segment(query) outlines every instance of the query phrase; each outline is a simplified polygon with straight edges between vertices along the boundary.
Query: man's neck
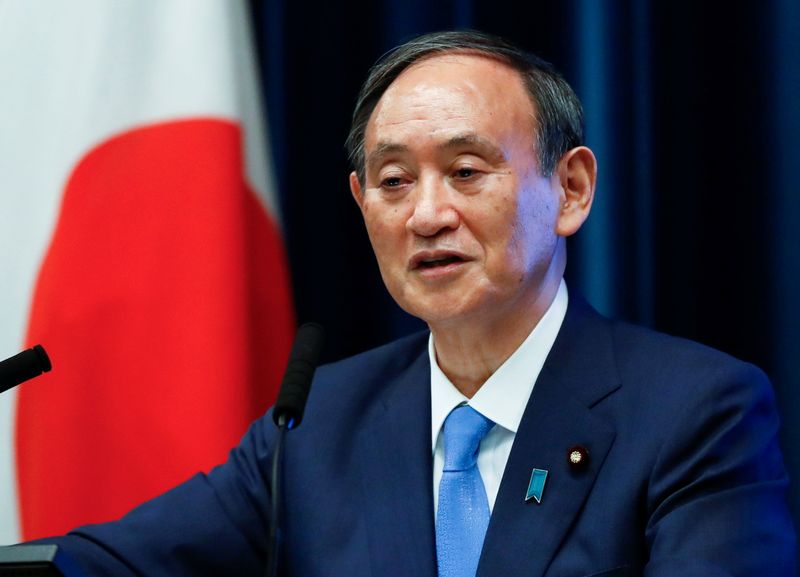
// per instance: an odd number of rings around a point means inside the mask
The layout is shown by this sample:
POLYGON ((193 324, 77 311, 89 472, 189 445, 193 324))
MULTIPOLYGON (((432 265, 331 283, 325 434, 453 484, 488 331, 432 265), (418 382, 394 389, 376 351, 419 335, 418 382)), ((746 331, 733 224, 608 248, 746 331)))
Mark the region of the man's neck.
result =
POLYGON ((538 299, 523 311, 517 309, 509 310, 505 314, 493 315, 491 319, 469 319, 459 323, 450 323, 430 326, 434 339, 437 363, 442 371, 459 391, 468 398, 472 397, 498 368, 514 353, 533 330, 550 307, 557 293, 559 282, 540 294, 538 299))

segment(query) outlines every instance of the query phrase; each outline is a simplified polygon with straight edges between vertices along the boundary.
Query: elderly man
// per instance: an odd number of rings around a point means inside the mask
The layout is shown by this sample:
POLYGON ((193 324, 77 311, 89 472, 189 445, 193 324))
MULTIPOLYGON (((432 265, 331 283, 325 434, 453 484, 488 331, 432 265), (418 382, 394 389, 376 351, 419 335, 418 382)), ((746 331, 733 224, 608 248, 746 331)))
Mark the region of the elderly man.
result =
MULTIPOLYGON (((702 346, 602 318, 563 284, 567 237, 577 231, 590 213, 597 161, 581 141, 581 108, 571 88, 546 64, 497 39, 470 31, 426 35, 397 48, 374 67, 359 97, 349 143, 354 164, 349 187, 363 215, 384 281, 393 297, 407 311, 429 323, 430 330, 318 370, 302 427, 287 436, 281 572, 293 576, 604 576, 794 575, 794 531, 785 505, 786 476, 776 438, 778 425, 770 385, 758 369, 702 346)), ((225 464, 140 507, 116 523, 81 528, 56 541, 91 575, 254 575, 263 570, 269 513, 268 480, 276 429, 267 416, 255 423, 225 464)))

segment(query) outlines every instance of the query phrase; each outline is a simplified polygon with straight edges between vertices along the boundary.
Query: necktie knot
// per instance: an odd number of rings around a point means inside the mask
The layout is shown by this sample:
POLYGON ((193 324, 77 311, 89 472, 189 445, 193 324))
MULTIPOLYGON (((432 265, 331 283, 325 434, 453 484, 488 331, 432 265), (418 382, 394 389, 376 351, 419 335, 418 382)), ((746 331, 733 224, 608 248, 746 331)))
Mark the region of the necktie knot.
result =
POLYGON ((479 413, 468 405, 459 405, 447 417, 444 424, 444 471, 464 471, 476 465, 478 450, 481 441, 494 425, 492 421, 479 413))

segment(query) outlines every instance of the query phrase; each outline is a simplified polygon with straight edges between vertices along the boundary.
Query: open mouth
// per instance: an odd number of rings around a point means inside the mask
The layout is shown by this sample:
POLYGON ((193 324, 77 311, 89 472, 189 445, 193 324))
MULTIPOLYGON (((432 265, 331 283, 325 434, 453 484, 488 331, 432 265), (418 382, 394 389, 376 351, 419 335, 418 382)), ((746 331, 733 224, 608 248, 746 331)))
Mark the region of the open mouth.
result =
POLYGON ((442 257, 444 258, 430 259, 422 260, 418 263, 417 268, 424 269, 429 269, 433 268, 446 266, 453 263, 464 262, 463 258, 453 255, 452 256, 442 257))

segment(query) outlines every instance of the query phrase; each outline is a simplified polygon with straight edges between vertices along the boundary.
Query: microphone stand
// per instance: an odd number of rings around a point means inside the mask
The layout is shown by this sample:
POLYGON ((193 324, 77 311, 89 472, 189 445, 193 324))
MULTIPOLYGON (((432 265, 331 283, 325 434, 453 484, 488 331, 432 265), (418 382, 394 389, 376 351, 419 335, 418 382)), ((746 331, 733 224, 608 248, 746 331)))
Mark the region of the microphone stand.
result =
POLYGON ((313 323, 308 323, 299 327, 278 397, 274 407, 272 417, 278 429, 272 460, 272 467, 270 483, 271 503, 265 577, 276 577, 278 568, 279 546, 279 538, 282 462, 286 432, 300 425, 316 367, 319 361, 324 335, 324 331, 320 325, 313 323))
POLYGON ((279 418, 277 439, 275 445, 272 462, 272 469, 270 485, 271 503, 267 557, 267 564, 266 577, 277 577, 278 557, 279 522, 281 495, 281 477, 283 449, 286 431, 292 427, 294 419, 287 419, 286 415, 281 415, 279 418))

